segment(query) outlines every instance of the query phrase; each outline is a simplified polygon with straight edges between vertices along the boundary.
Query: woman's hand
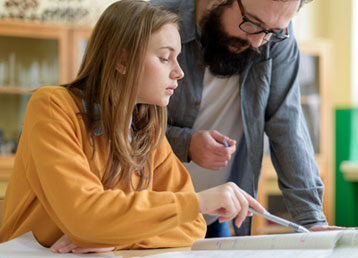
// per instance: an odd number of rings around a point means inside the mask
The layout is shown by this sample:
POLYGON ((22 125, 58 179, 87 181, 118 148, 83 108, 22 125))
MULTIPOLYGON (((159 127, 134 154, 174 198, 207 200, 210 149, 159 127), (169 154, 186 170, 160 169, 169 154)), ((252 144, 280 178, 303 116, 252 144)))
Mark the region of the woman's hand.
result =
POLYGON ((114 250, 114 247, 106 248, 80 248, 76 245, 65 235, 64 235, 56 241, 50 248, 53 253, 70 253, 70 252, 78 254, 93 253, 103 253, 110 252, 114 250))
POLYGON ((235 184, 231 182, 228 183, 199 192, 197 194, 199 205, 200 212, 204 214, 215 215, 219 215, 219 222, 231 220, 236 217, 235 224, 238 227, 240 227, 245 218, 249 215, 253 215, 248 211, 248 206, 256 210, 262 214, 265 210, 254 198, 247 193, 241 189, 235 184))

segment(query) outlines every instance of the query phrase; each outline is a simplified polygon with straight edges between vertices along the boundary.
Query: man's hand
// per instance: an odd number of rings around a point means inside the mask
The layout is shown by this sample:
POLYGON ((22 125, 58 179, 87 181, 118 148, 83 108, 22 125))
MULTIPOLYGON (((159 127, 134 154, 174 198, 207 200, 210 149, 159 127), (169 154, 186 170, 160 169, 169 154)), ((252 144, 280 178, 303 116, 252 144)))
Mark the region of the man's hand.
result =
POLYGON ((56 241, 50 248, 53 253, 70 253, 70 252, 78 254, 93 253, 103 253, 110 252, 114 250, 114 247, 108 248, 80 248, 76 245, 65 235, 64 235, 56 241))
POLYGON ((231 182, 199 192, 197 194, 199 205, 200 212, 204 214, 215 215, 220 215, 219 222, 231 220, 236 217, 235 222, 236 227, 240 227, 245 218, 252 215, 248 210, 248 206, 262 213, 266 210, 251 196, 247 193, 241 189, 235 184, 231 182))
POLYGON ((319 231, 323 231, 340 230, 358 230, 358 227, 347 227, 331 226, 323 226, 315 225, 317 226, 313 226, 309 228, 309 230, 315 232, 319 231))
POLYGON ((232 154, 236 151, 236 141, 229 138, 214 130, 207 130, 203 131, 196 131, 192 136, 189 148, 189 155, 192 161, 204 168, 214 170, 218 170, 223 167, 227 166, 228 162, 231 158, 232 154), (225 147, 224 143, 225 139, 229 146, 230 147, 225 147))

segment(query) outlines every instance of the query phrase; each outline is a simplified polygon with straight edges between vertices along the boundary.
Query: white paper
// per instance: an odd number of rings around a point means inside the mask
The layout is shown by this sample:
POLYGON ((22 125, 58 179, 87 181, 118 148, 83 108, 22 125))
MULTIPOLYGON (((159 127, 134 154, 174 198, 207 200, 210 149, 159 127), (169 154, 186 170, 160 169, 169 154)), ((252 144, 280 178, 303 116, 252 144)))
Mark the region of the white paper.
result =
POLYGON ((251 236, 224 238, 197 240, 193 245, 192 249, 197 249, 201 248, 203 250, 197 250, 178 252, 173 252, 158 254, 150 256, 146 256, 146 258, 217 258, 221 257, 230 258, 287 258, 291 257, 294 258, 298 257, 311 258, 358 258, 358 231, 347 230, 341 231, 327 231, 297 234, 266 235, 262 236, 251 236))
POLYGON ((312 250, 302 250, 288 249, 286 250, 222 250, 192 251, 176 252, 172 252, 154 255, 150 256, 146 256, 146 258, 220 258, 224 257, 225 258, 287 258, 291 257, 294 258, 298 257, 307 258, 327 258, 332 253, 332 249, 326 249, 322 250, 318 249, 312 250))
MULTIPOLYGON (((169 252, 145 257, 150 258, 217 258, 221 257, 230 258, 285 258, 290 257, 319 258, 358 258, 358 231, 353 231, 347 230, 345 231, 329 231, 304 234, 290 234, 257 236, 235 237, 230 238, 198 240, 195 244, 202 242, 210 243, 209 246, 213 244, 221 250, 204 250, 175 252, 169 252), (223 250, 223 248, 228 246, 232 248, 244 247, 244 250, 223 250), (315 245, 325 246, 325 249, 320 249, 315 245), (296 248, 291 248, 294 244, 298 244, 296 248), (262 247, 270 247, 267 249, 262 249, 262 247), (287 249, 280 249, 285 246, 287 249), (243 242, 238 244, 239 240, 243 242), (252 249, 247 249, 253 247, 252 249)), ((47 248, 42 247, 36 240, 31 232, 29 232, 13 240, 0 244, 0 258, 21 257, 58 257, 63 258, 96 256, 117 257, 110 254, 87 254, 83 255, 69 254, 54 254, 47 248)))
MULTIPOLYGON (((247 236, 224 238, 220 238, 204 239, 195 241, 192 247, 192 250, 253 250, 292 249, 333 249, 335 246, 338 240, 342 238, 343 231, 322 231, 320 232, 301 233, 289 234, 261 235, 259 236, 247 236)), ((346 239, 351 239, 353 235, 349 235, 346 239)))

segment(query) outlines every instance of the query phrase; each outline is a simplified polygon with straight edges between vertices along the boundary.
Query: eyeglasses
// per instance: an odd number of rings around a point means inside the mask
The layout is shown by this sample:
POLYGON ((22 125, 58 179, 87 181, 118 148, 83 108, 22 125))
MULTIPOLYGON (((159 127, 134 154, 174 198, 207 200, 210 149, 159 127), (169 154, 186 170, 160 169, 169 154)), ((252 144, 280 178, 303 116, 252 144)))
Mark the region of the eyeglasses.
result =
POLYGON ((279 42, 289 38, 288 30, 287 27, 278 32, 276 32, 270 29, 266 29, 257 23, 252 21, 246 17, 246 14, 243 6, 241 2, 241 0, 237 0, 241 13, 243 21, 240 23, 239 28, 244 32, 251 35, 265 33, 263 40, 268 41, 275 42, 279 42))

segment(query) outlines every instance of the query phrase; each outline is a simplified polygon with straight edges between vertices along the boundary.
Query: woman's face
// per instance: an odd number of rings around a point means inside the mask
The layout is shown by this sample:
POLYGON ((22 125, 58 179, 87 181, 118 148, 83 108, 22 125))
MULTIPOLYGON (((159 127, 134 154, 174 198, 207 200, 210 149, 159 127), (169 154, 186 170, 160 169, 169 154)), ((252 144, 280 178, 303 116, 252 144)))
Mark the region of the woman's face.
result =
POLYGON ((160 106, 164 106, 168 105, 171 96, 178 85, 177 81, 182 78, 183 78, 184 74, 177 61, 177 57, 181 51, 181 41, 177 26, 174 24, 166 24, 159 30, 152 34, 149 40, 148 49, 145 56, 144 63, 144 71, 142 83, 139 87, 139 92, 137 98, 137 103, 152 104, 160 106))

